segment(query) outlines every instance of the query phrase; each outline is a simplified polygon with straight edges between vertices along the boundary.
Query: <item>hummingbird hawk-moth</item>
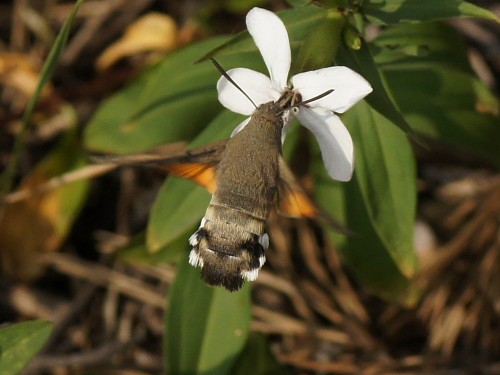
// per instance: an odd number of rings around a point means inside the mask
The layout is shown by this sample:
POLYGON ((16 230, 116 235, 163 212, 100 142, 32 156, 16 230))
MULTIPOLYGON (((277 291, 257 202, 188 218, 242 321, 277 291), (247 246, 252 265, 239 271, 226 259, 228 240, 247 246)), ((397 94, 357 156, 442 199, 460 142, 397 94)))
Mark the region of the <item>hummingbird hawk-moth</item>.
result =
MULTIPOLYGON (((205 283, 211 286, 221 286, 230 291, 235 291, 241 288, 245 280, 252 281, 256 279, 259 271, 265 262, 265 252, 269 245, 269 238, 265 230, 266 222, 271 212, 275 207, 283 214, 293 217, 314 217, 319 211, 298 183, 282 156, 282 130, 286 112, 317 98, 303 102, 292 90, 287 90, 280 99, 260 105, 254 112, 247 125, 230 139, 220 141, 171 157, 154 156, 144 157, 139 156, 119 157, 118 164, 154 164, 177 176, 190 179, 206 188, 213 195, 199 228, 188 240, 192 248, 189 257, 189 263, 193 266, 201 268, 201 277, 205 283)), ((331 90, 321 96, 327 95, 331 90)))

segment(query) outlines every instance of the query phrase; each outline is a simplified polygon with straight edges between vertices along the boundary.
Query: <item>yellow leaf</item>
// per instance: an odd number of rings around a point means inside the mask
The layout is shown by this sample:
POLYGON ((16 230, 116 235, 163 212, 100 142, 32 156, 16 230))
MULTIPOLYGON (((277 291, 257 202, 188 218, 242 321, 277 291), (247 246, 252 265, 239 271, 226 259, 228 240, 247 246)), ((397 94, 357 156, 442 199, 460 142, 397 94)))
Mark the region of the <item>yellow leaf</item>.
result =
MULTIPOLYGON (((84 201, 88 187, 88 181, 79 181, 67 185, 63 185, 42 194, 33 195, 25 200, 4 206, 1 218, 0 229, 0 264, 5 275, 27 281, 37 278, 44 269, 38 260, 41 254, 57 251, 66 237, 84 201)), ((75 143, 66 141, 39 163, 29 176, 25 178, 19 189, 29 189, 39 186, 50 178, 84 165, 84 160, 79 150, 75 147, 75 143)))
MULTIPOLYGON (((0 84, 11 87, 23 94, 26 98, 33 95, 39 80, 39 71, 29 56, 20 53, 3 51, 5 52, 0 52, 0 84)), ((49 95, 52 89, 48 84, 43 91, 42 96, 49 95)))
POLYGON ((127 28, 124 35, 117 41, 108 47, 99 57, 96 63, 97 69, 101 71, 107 69, 121 59, 130 56, 143 52, 158 51, 167 51, 173 49, 177 43, 177 26, 174 20, 170 16, 159 13, 153 12, 145 15, 137 20, 127 28))

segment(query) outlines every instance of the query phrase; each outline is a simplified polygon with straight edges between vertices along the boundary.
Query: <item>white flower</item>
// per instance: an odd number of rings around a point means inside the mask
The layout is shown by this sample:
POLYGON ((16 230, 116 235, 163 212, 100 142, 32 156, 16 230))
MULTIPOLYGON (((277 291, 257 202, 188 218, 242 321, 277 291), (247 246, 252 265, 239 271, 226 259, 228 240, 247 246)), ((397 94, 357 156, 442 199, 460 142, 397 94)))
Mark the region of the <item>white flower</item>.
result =
MULTIPOLYGON (((258 106, 265 103, 278 100, 284 92, 291 90, 305 101, 333 89, 331 93, 306 105, 300 106, 299 111, 293 112, 300 122, 314 134, 318 141, 326 168, 330 176, 336 180, 347 181, 351 179, 354 165, 354 153, 352 140, 348 131, 336 113, 343 113, 372 91, 370 84, 362 77, 351 69, 341 66, 332 67, 296 74, 287 82, 291 59, 291 54, 287 31, 281 20, 272 12, 259 8, 254 8, 247 14, 246 21, 248 30, 261 53, 271 78, 259 72, 243 68, 230 69, 227 74, 247 93, 258 106)), ((225 78, 221 77, 217 84, 219 101, 227 108, 234 112, 250 116, 256 108, 225 78)), ((233 134, 239 131, 249 122, 248 118, 236 128, 233 134)))

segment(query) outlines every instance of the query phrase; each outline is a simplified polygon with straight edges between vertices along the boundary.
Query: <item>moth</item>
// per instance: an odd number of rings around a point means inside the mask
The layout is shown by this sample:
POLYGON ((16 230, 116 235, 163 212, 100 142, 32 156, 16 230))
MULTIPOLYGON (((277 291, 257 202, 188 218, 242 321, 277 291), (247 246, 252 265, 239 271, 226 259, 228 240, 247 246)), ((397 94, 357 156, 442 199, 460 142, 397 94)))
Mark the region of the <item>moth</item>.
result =
MULTIPOLYGON (((300 98, 289 89, 276 101, 260 105, 254 112, 248 124, 231 138, 188 151, 180 155, 167 157, 155 156, 144 157, 138 156, 121 157, 120 164, 154 164, 176 176, 190 179, 203 186, 211 193, 212 197, 199 228, 188 240, 192 248, 189 257, 189 262, 192 266, 201 268, 201 279, 210 286, 221 286, 230 291, 235 291, 241 288, 245 281, 254 281, 266 260, 265 253, 269 246, 269 237, 265 230, 265 226, 272 210, 277 208, 280 213, 293 217, 314 217, 319 211, 298 183, 282 156, 282 130, 287 112, 297 110, 298 105, 305 105, 309 102, 328 94, 331 90, 315 98, 302 102, 300 98)), ((239 88, 227 75, 228 80, 239 88)), ((223 69, 214 61, 219 70, 223 69)))

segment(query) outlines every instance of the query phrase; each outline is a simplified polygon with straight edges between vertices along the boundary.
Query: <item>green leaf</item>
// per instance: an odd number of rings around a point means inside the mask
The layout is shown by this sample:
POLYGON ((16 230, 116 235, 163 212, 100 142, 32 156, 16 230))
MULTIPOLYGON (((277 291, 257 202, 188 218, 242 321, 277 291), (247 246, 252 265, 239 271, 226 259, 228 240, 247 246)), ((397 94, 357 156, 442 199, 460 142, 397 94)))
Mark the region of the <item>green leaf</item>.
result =
POLYGON ((182 235, 200 221, 209 203, 210 195, 201 187, 188 180, 169 178, 160 190, 151 212, 147 230, 147 247, 150 252, 156 252, 182 235))
POLYGON ((358 185, 373 228, 400 270, 405 275, 410 277, 414 274, 416 267, 416 260, 413 244, 413 232, 416 210, 416 181, 415 160, 411 146, 405 134, 398 129, 393 127, 391 122, 362 102, 342 116, 348 125, 354 141, 356 154, 355 180, 358 185))
POLYGON ((295 8, 300 7, 304 7, 310 5, 310 1, 308 0, 286 0, 286 1, 290 6, 295 8))
POLYGON ((468 63, 466 48, 462 40, 453 29, 439 24, 422 24, 396 27, 382 34, 376 42, 377 52, 376 59, 398 104, 415 131, 452 146, 468 149, 491 160, 498 165, 500 158, 497 142, 500 137, 500 128, 498 120, 498 100, 473 73, 468 63), (401 48, 411 50, 413 46, 425 47, 427 53, 422 55, 409 55, 401 52, 401 48))
MULTIPOLYGON (((285 25, 289 36, 292 52, 296 51, 302 44, 307 35, 327 16, 327 10, 312 6, 307 7, 295 8, 277 13, 285 25)), ((243 31, 231 39, 205 54, 199 61, 204 61, 214 56, 218 59, 222 57, 237 56, 238 58, 234 60, 237 64, 233 67, 241 67, 252 68, 247 60, 240 55, 247 52, 251 56, 256 56, 262 61, 260 54, 253 40, 247 31, 243 31)), ((259 66, 261 72, 268 74, 264 64, 262 62, 259 66)))
POLYGON ((314 196, 321 208, 327 211, 330 215, 353 231, 353 235, 346 236, 333 231, 329 226, 325 227, 331 239, 342 254, 343 260, 349 269, 366 290, 382 298, 400 303, 407 306, 414 304, 417 299, 417 293, 413 291, 409 280, 400 270, 375 231, 364 202, 359 186, 355 180, 348 183, 340 183, 332 180, 323 172, 324 166, 320 165, 314 169, 320 173, 315 185, 314 196))
POLYGON ((45 321, 37 320, 39 321, 32 321, 15 324, 0 328, 0 375, 12 375, 21 371, 42 347, 47 340, 52 330, 52 323, 45 321))
POLYGON ((136 263, 154 264, 153 265, 168 263, 177 263, 180 259, 184 259, 184 255, 190 248, 188 244, 188 234, 179 237, 166 246, 162 247, 153 253, 148 250, 146 244, 146 234, 143 232, 136 235, 132 238, 129 244, 119 249, 115 254, 115 258, 121 261, 136 263))
POLYGON ((315 197, 321 207, 334 217, 353 231, 354 235, 342 236, 330 230, 330 235, 337 246, 342 252, 345 262, 365 288, 382 297, 410 305, 416 301, 416 293, 410 286, 409 279, 414 273, 417 265, 413 245, 413 228, 415 216, 416 194, 415 164, 410 146, 406 136, 386 119, 368 106, 365 102, 361 102, 341 117, 351 133, 355 145, 356 161, 354 179, 348 183, 339 183, 332 180, 327 176, 319 157, 315 169, 315 197))
POLYGON ((380 74, 366 42, 363 42, 359 50, 354 51, 341 44, 337 60, 338 64, 347 66, 356 71, 369 81, 374 91, 365 99, 370 105, 370 106, 388 119, 394 124, 407 133, 412 134, 412 130, 394 103, 383 82, 383 78, 380 74))
MULTIPOLYGON (((167 245, 187 231, 192 229, 195 224, 199 223, 209 203, 209 194, 203 189, 190 181, 178 179, 169 178, 165 185, 162 187, 152 209, 147 231, 147 246, 150 251, 154 252, 167 245)), ((244 117, 225 110, 213 121, 208 126, 190 145, 191 149, 208 143, 212 141, 228 138, 232 131, 244 117)))
POLYGON ((497 115, 479 112, 478 98, 474 94, 474 86, 482 84, 475 77, 443 66, 434 66, 434 67, 415 69, 410 73, 403 71, 392 71, 386 73, 387 79, 393 87, 393 91, 401 109, 416 131, 421 133, 428 137, 459 148, 466 148, 500 165, 500 151, 498 147, 498 139, 500 139, 500 127, 497 115), (408 92, 407 87, 413 87, 412 96, 408 92))
POLYGON ((200 270, 188 265, 187 257, 178 265, 178 273, 170 292, 170 297, 166 317, 166 330, 164 338, 164 355, 166 372, 170 374, 190 374, 217 375, 230 374, 231 369, 244 347, 250 326, 251 314, 250 285, 246 284, 240 291, 231 293, 222 288, 212 288, 205 285, 200 279, 200 270))
POLYGON ((486 158, 500 168, 500 151, 498 147, 498 139, 500 139, 499 117, 497 116, 464 110, 456 109, 451 111, 440 113, 438 107, 427 107, 428 112, 421 112, 418 114, 408 114, 408 120, 413 124, 417 130, 429 138, 438 140, 451 146, 455 146, 457 152, 461 152, 464 148, 471 150, 476 154, 486 158))
POLYGON ((394 24, 406 22, 413 22, 437 20, 459 17, 467 17, 482 18, 499 22, 498 19, 494 14, 487 10, 465 1, 455 0, 373 0, 364 2, 363 11, 368 20, 376 24, 394 24))
POLYGON ((225 8, 230 12, 241 13, 247 12, 249 10, 253 7, 257 6, 261 6, 265 4, 267 0, 225 0, 224 3, 225 8))
POLYGON ((286 368, 278 363, 271 352, 267 338, 263 334, 251 332, 249 336, 243 352, 241 354, 231 372, 232 375, 244 375, 248 374, 259 375, 282 375, 289 374, 286 368))
POLYGON ((78 0, 61 28, 45 62, 44 63, 40 73, 40 79, 36 87, 34 94, 30 97, 23 115, 21 130, 15 140, 13 148, 13 156, 9 164, 0 177, 0 193, 5 193, 11 190, 14 177, 19 160, 24 148, 24 144, 31 117, 43 89, 52 76, 58 60, 66 45, 73 21, 78 11, 84 0, 78 0))
POLYGON ((137 80, 104 103, 91 120, 86 129, 85 141, 88 148, 105 152, 122 153, 143 151, 159 145, 189 138, 214 117, 223 107, 217 102, 215 84, 219 74, 211 63, 192 64, 200 55, 222 42, 225 38, 217 38, 198 43, 166 57, 162 63, 142 74, 137 80))
POLYGON ((332 65, 335 56, 341 39, 341 35, 345 22, 343 15, 334 10, 328 12, 326 17, 314 27, 304 40, 304 42, 300 48, 294 64, 295 68, 294 70, 299 72, 317 69, 332 65))
POLYGON ((427 23, 410 24, 394 26, 383 30, 372 44, 374 58, 378 67, 390 68, 392 63, 397 64, 397 68, 402 65, 414 66, 422 61, 426 63, 437 63, 452 67, 455 69, 460 69, 468 73, 472 73, 472 71, 467 54, 465 53, 463 37, 453 28, 442 23, 434 22, 427 23))

